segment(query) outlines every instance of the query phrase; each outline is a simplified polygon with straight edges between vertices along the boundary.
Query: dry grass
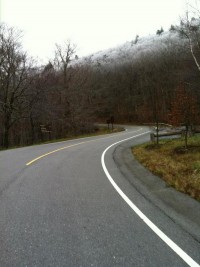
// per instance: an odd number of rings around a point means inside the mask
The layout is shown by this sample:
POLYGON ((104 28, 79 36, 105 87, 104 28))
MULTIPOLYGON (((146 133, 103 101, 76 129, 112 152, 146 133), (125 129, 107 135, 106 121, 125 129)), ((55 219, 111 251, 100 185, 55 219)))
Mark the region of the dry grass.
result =
POLYGON ((161 141, 159 146, 150 143, 139 146, 133 148, 133 153, 136 158, 147 168, 153 173, 161 178, 166 181, 169 185, 174 187, 180 191, 188 194, 194 198, 200 201, 200 136, 196 136, 189 139, 189 145, 188 150, 184 150, 183 141, 179 139, 177 140, 173 140, 161 141))

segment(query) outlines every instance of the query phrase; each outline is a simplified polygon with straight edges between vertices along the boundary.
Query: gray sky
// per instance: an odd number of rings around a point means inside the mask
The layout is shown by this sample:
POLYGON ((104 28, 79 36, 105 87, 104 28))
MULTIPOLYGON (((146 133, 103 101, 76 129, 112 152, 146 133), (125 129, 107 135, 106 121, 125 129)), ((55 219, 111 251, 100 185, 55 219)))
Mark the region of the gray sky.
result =
POLYGON ((6 23, 10 26, 14 26, 24 31, 23 45, 30 55, 41 59, 45 62, 54 56, 55 43, 61 43, 69 39, 73 43, 77 44, 77 55, 83 56, 108 48, 118 45, 135 38, 136 34, 143 36, 150 34, 154 34, 162 25, 164 30, 168 30, 171 24, 178 23, 179 16, 183 14, 185 9, 185 0, 1 0, 1 21, 6 23))

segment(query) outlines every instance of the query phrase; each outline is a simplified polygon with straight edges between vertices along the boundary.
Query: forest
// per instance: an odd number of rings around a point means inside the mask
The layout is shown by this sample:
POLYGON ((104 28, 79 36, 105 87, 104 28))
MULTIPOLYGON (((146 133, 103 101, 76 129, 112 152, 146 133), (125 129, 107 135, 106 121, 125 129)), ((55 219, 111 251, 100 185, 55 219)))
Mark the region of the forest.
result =
POLYGON ((194 126, 200 124, 200 92, 199 88, 200 82, 200 21, 197 17, 190 19, 186 16, 177 27, 172 25, 168 31, 158 30, 154 36, 143 38, 137 36, 120 47, 97 53, 84 58, 79 58, 76 54, 76 46, 69 41, 62 44, 55 44, 55 57, 44 65, 40 66, 34 59, 29 57, 22 47, 22 34, 19 30, 0 24, 0 148, 36 144, 48 139, 55 139, 95 132, 95 122, 106 123, 107 118, 114 117, 115 123, 134 123, 139 124, 160 122, 175 125, 185 125, 194 126))

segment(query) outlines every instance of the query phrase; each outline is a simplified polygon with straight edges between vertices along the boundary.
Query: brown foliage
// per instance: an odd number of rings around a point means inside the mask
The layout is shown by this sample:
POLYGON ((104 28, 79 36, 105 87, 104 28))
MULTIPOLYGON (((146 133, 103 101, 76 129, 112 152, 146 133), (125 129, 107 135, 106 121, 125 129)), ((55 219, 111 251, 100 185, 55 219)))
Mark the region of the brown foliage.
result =
POLYGON ((190 126, 195 124, 198 123, 198 115, 199 111, 196 98, 190 93, 192 92, 187 91, 184 86, 182 82, 178 87, 175 92, 175 96, 171 104, 171 111, 169 115, 169 121, 172 125, 177 126, 181 125, 190 126))

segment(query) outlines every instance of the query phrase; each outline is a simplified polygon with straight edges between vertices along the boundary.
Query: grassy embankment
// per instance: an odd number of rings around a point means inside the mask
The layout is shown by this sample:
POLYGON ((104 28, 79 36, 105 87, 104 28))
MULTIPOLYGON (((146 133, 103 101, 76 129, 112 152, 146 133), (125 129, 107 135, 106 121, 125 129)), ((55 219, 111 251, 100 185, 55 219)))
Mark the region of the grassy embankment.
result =
POLYGON ((200 135, 197 135, 188 139, 188 147, 187 151, 184 147, 184 141, 180 139, 168 140, 162 140, 158 146, 152 143, 147 143, 133 148, 133 153, 136 159, 140 162, 153 173, 158 176, 165 180, 168 185, 174 187, 180 191, 188 194, 194 198, 200 201, 200 135))

